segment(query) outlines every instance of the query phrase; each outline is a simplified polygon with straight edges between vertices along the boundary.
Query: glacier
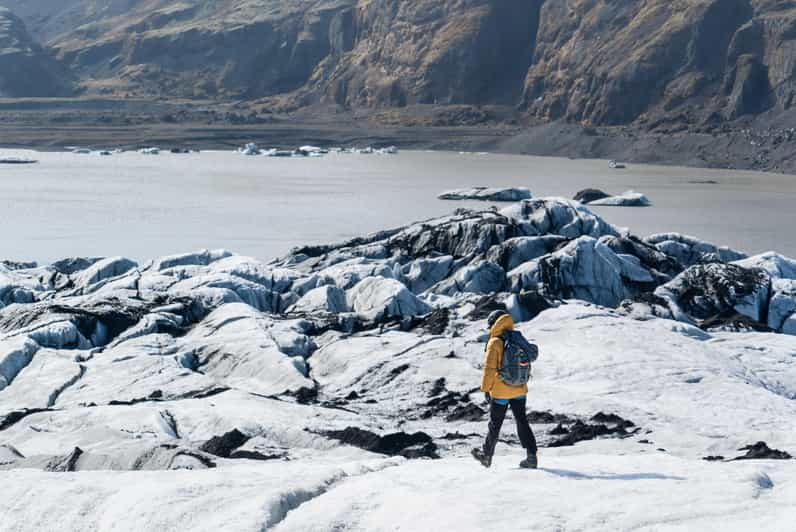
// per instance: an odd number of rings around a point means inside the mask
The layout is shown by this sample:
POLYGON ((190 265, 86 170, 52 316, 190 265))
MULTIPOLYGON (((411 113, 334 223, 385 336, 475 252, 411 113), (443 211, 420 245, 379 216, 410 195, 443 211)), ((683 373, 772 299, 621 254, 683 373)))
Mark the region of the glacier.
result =
POLYGON ((0 478, 5 491, 0 504, 3 530, 144 530, 487 530, 692 530, 705 528, 791 530, 796 512, 796 434, 796 261, 773 252, 752 256, 676 233, 640 237, 610 224, 579 203, 561 198, 536 198, 515 203, 502 210, 457 210, 451 214, 333 244, 305 246, 269 263, 223 250, 204 250, 138 262, 122 257, 65 259, 48 265, 0 262, 0 478), (491 470, 484 470, 468 456, 486 433, 486 406, 478 389, 489 311, 508 309, 523 334, 541 347, 528 399, 528 415, 540 444, 540 470, 519 470, 521 452, 509 418, 491 470))

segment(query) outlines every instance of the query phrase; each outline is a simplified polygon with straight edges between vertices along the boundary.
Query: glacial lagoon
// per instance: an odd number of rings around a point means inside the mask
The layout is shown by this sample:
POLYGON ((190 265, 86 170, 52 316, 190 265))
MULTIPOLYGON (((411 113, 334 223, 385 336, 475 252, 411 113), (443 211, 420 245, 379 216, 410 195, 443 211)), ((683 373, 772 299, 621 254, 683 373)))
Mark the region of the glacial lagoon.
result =
POLYGON ((0 165, 0 234, 3 259, 47 262, 69 256, 126 256, 137 260, 205 248, 224 248, 265 260, 283 255, 295 246, 332 242, 448 213, 459 207, 490 209, 492 203, 441 201, 436 196, 446 190, 480 185, 530 188, 535 197, 558 196, 569 198, 583 188, 598 188, 615 195, 630 189, 647 194, 654 206, 645 208, 589 207, 610 222, 643 237, 658 232, 679 232, 751 253, 773 250, 796 257, 796 177, 785 175, 630 164, 623 170, 610 169, 607 162, 494 154, 403 151, 397 155, 330 154, 320 158, 291 158, 247 157, 231 151, 151 155, 129 152, 104 156, 58 152, 36 152, 0 149, 1 156, 38 159, 37 165, 0 165))

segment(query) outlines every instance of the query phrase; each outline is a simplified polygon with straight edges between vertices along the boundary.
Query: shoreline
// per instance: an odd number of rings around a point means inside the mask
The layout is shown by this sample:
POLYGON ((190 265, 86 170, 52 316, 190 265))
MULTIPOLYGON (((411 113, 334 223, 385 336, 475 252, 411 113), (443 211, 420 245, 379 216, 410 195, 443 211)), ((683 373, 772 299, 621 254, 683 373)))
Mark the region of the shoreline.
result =
MULTIPOLYGON (((576 157, 557 154, 540 155, 532 153, 505 151, 469 150, 460 150, 452 147, 444 148, 427 148, 417 147, 403 148, 396 144, 401 153, 423 154, 428 153, 460 155, 514 157, 528 159, 558 160, 563 162, 604 163, 606 167, 611 160, 615 160, 632 165, 632 169, 628 167, 614 170, 619 175, 627 170, 644 169, 653 169, 657 171, 671 170, 672 172, 697 171, 745 176, 758 175, 762 178, 766 176, 791 177, 796 178, 796 167, 790 172, 779 172, 756 169, 711 167, 690 165, 673 162, 656 161, 652 162, 634 162, 630 160, 591 156, 576 157)), ((236 151, 242 144, 218 145, 206 148, 198 148, 192 153, 170 153, 171 146, 162 147, 155 144, 140 143, 135 147, 115 146, 111 144, 98 145, 99 147, 78 144, 67 146, 24 146, 0 144, 0 156, 5 152, 20 152, 32 154, 72 154, 67 148, 78 147, 99 151, 106 149, 122 149, 121 153, 114 153, 113 156, 137 153, 139 148, 150 147, 157 147, 161 149, 160 156, 202 154, 228 154, 239 155, 236 151)), ((349 148, 360 148, 372 146, 390 145, 386 141, 379 144, 339 145, 320 143, 322 148, 340 147, 349 148)), ((310 145, 306 142, 300 142, 294 146, 286 144, 259 146, 263 149, 295 149, 301 145, 310 145)), ((708 179, 689 181, 695 185, 715 185, 720 183, 708 179)), ((250 157, 268 159, 268 155, 250 157)), ((92 154, 74 154, 87 157, 96 154, 92 154)), ((359 156, 359 154, 347 154, 346 155, 359 156)), ((448 200, 453 204, 456 200, 448 200)))
POLYGON ((459 107, 432 106, 401 109, 344 111, 334 108, 311 108, 285 114, 266 112, 256 113, 243 104, 192 102, 15 100, 2 100, 0 107, 0 146, 9 149, 55 149, 77 145, 99 149, 116 148, 131 149, 149 146, 192 148, 201 150, 235 148, 250 142, 281 149, 308 144, 324 146, 396 146, 404 150, 465 151, 512 155, 556 156, 574 159, 614 159, 633 164, 650 164, 705 169, 761 171, 769 173, 796 174, 796 133, 789 127, 790 115, 784 116, 774 124, 765 117, 742 120, 716 127, 683 125, 650 131, 634 125, 593 127, 561 122, 528 123, 508 109, 495 109, 491 121, 464 123, 445 117, 459 107))

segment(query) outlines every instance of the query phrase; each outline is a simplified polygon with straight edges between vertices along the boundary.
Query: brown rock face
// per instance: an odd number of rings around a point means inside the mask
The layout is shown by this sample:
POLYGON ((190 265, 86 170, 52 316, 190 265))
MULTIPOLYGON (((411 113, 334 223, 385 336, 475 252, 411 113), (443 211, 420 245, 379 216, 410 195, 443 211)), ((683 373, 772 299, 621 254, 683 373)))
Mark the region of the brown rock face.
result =
POLYGON ((41 47, 35 44, 27 32, 24 23, 7 9, 0 6, 0 97, 39 96, 55 96, 69 94, 69 77, 64 69, 42 51, 41 47))
POLYGON ((533 57, 541 0, 477 0, 468 2, 427 0, 397 2, 393 0, 359 1, 354 10, 346 12, 346 19, 353 28, 354 37, 350 48, 320 67, 313 78, 315 93, 325 99, 346 105, 375 105, 400 106, 409 103, 469 104, 490 103, 516 104, 522 92, 522 84, 533 57))
POLYGON ((753 10, 748 0, 648 0, 641 2, 597 0, 577 0, 572 2, 546 2, 543 9, 535 61, 526 79, 525 104, 534 114, 551 119, 562 118, 593 124, 618 124, 632 122, 646 113, 664 114, 689 104, 716 105, 713 99, 719 95, 727 65, 727 50, 737 30, 752 18, 753 10))
POLYGON ((703 123, 791 107, 796 91, 796 0, 179 0, 1 0, 21 15, 39 41, 44 42, 77 77, 88 93, 148 96, 257 99, 277 95, 290 104, 333 103, 348 107, 396 107, 415 104, 509 104, 534 117, 599 125, 630 124, 703 123))
POLYGON ((255 98, 297 91, 296 99, 302 103, 320 101, 354 105, 400 106, 409 103, 517 103, 522 93, 524 79, 532 59, 541 0, 404 1, 390 0, 235 0, 179 2, 160 0, 109 1, 103 9, 89 0, 69 0, 59 5, 38 5, 35 10, 20 0, 6 0, 29 14, 35 33, 55 49, 59 57, 83 77, 87 89, 102 92, 181 96, 214 96, 255 98))

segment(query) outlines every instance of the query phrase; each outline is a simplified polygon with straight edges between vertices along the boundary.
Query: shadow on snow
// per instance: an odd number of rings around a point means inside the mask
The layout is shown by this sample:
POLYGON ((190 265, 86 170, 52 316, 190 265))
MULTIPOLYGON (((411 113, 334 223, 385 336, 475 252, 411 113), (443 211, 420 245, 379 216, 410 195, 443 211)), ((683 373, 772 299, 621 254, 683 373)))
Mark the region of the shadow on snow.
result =
POLYGON ((539 468, 539 470, 562 477, 580 480, 620 480, 624 481, 643 480, 687 480, 687 477, 672 476, 656 473, 641 473, 619 474, 587 474, 569 470, 549 468, 539 468))

